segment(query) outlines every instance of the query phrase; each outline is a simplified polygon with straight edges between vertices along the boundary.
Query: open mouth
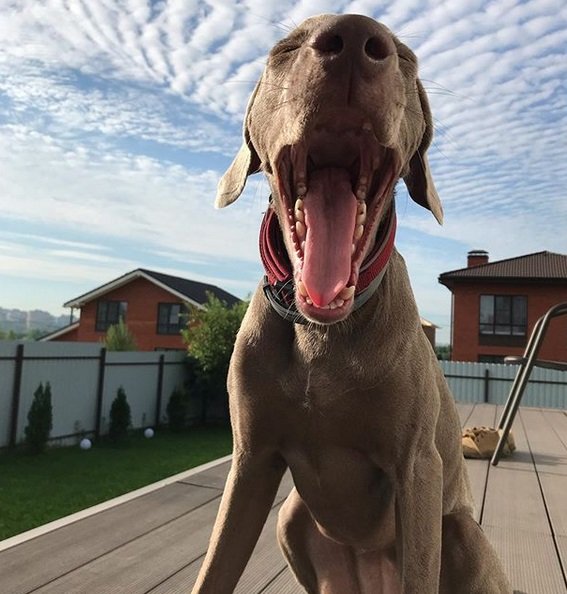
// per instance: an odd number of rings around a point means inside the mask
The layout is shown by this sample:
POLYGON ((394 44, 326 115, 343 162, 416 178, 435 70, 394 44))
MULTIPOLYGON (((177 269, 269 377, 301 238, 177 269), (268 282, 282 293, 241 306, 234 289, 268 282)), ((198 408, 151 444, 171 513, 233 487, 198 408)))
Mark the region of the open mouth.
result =
POLYGON ((293 265, 297 307, 307 316, 321 322, 333 322, 344 318, 351 311, 361 264, 375 242, 376 233, 399 173, 395 152, 379 143, 369 122, 340 131, 321 126, 305 143, 285 147, 277 158, 276 174, 279 193, 284 211, 280 219, 285 219, 283 232, 288 234, 288 245, 293 245, 293 253, 289 254, 293 265))

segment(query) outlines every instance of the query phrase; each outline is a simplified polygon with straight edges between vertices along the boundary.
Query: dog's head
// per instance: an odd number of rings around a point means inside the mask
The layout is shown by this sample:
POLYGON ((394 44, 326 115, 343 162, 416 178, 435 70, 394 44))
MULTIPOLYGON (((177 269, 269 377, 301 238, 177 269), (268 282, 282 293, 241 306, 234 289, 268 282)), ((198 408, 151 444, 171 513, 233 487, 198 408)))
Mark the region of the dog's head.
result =
POLYGON ((293 269, 297 309, 307 318, 318 323, 332 323, 343 319, 350 313, 361 265, 374 244, 382 221, 392 202, 395 184, 402 176, 412 198, 419 204, 431 210, 438 221, 442 221, 442 208, 429 173, 426 151, 432 139, 432 119, 426 95, 417 75, 416 56, 383 25, 367 17, 356 15, 322 15, 308 19, 271 49, 265 70, 250 99, 244 123, 244 142, 233 162, 219 183, 216 206, 223 207, 235 201, 241 193, 250 174, 260 171, 266 173, 274 198, 273 202, 293 269))

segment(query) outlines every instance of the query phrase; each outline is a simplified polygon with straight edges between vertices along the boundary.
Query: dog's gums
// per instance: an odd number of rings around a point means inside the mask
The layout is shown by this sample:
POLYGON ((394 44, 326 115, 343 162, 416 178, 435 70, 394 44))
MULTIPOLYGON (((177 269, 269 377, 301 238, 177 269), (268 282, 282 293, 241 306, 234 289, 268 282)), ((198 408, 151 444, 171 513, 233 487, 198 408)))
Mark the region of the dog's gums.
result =
POLYGON ((394 151, 380 146, 370 122, 365 121, 355 127, 337 129, 331 125, 316 126, 314 132, 302 144, 283 148, 275 167, 280 202, 286 212, 280 212, 280 224, 288 235, 296 289, 296 303, 301 310, 316 315, 324 310, 333 310, 333 315, 325 314, 325 322, 339 320, 351 309, 361 264, 374 243, 377 229, 399 174, 394 151))

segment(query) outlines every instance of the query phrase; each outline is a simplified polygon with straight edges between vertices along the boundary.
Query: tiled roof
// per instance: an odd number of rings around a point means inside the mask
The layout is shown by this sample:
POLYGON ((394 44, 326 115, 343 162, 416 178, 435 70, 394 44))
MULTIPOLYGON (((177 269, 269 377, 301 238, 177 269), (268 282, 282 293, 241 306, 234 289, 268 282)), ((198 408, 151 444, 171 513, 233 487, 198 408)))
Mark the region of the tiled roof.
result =
POLYGON ((207 302, 207 293, 211 292, 218 298, 229 306, 239 302, 240 299, 217 286, 165 274, 145 269, 139 269, 143 272, 162 283, 170 287, 176 291, 199 303, 203 304, 207 302))
POLYGON ((567 281, 567 255, 544 251, 522 256, 479 265, 442 273, 439 277, 439 282, 443 284, 447 282, 474 280, 530 280, 567 281))
POLYGON ((201 306, 207 302, 207 293, 210 292, 230 306, 240 301, 240 299, 217 286, 140 268, 130 272, 65 303, 63 307, 81 307, 85 304, 109 292, 138 278, 144 278, 168 291, 182 299, 186 299, 194 304, 201 306))

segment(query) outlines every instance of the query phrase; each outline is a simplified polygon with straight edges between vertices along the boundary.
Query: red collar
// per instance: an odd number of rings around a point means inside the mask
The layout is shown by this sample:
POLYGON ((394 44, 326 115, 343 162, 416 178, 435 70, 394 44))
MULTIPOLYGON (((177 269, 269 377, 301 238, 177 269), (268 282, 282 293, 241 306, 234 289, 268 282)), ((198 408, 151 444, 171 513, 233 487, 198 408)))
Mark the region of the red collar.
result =
MULTIPOLYGON (((296 312, 294 304, 294 293, 293 272, 277 217, 273 209, 269 208, 266 212, 261 225, 259 243, 261 259, 266 272, 264 290, 274 308, 285 318, 300 321, 301 315, 296 312), (282 313, 281 308, 285 309, 290 315, 282 313)), ((396 229, 396 216, 393 203, 379 229, 380 234, 372 250, 362 263, 356 287, 355 298, 355 308, 359 307, 369 298, 379 285, 393 249, 396 229)))

